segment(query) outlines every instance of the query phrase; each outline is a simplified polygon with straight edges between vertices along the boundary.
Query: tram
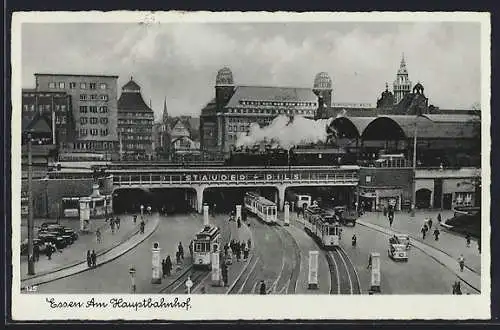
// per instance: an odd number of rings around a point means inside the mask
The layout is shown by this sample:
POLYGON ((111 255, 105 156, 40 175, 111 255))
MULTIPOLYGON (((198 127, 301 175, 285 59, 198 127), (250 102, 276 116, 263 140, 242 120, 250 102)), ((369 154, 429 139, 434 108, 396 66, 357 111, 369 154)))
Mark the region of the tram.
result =
POLYGON ((305 231, 319 241, 322 248, 329 249, 334 248, 339 246, 340 236, 340 226, 334 214, 329 213, 315 204, 306 209, 304 212, 304 220, 305 231))
POLYGON ((193 243, 194 247, 193 252, 193 267, 206 268, 211 268, 211 252, 214 252, 213 249, 214 244, 220 244, 220 230, 218 227, 211 225, 206 225, 200 232, 196 234, 193 243))
POLYGON ((266 223, 271 225, 276 223, 277 219, 277 207, 275 203, 255 193, 251 192, 247 192, 244 198, 244 203, 245 209, 254 214, 261 220, 266 223))

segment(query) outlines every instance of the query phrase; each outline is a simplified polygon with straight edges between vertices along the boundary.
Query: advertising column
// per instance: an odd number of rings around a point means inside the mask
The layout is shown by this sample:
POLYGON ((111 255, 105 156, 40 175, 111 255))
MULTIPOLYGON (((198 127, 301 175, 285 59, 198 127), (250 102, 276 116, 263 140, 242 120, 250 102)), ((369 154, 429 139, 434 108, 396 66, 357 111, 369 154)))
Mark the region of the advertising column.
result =
POLYGON ((212 246, 211 261, 211 278, 214 285, 219 286, 220 284, 220 269, 219 248, 219 244, 215 242, 212 246))
POLYGON ((284 205, 284 224, 285 226, 289 226, 290 220, 289 222, 290 215, 289 204, 287 200, 284 205))
POLYGON ((90 230, 90 206, 91 198, 89 197, 83 197, 79 199, 80 217, 80 230, 83 232, 89 232, 90 230))
POLYGON ((319 252, 317 251, 310 251, 309 254, 309 269, 308 284, 308 288, 311 289, 317 289, 318 287, 318 270, 319 252))
POLYGON ((156 284, 160 284, 161 282, 161 276, 162 278, 160 263, 160 255, 161 249, 158 242, 154 242, 152 248, 152 278, 151 283, 156 284))
POLYGON ((203 207, 203 222, 204 226, 208 226, 209 224, 209 206, 206 204, 204 204, 203 207))
POLYGON ((370 257, 371 259, 371 280, 370 291, 371 293, 376 292, 380 292, 380 276, 381 278, 380 269, 380 254, 378 253, 371 253, 370 257))
POLYGON ((242 206, 240 205, 236 205, 236 220, 239 219, 241 219, 242 221, 241 214, 242 206))

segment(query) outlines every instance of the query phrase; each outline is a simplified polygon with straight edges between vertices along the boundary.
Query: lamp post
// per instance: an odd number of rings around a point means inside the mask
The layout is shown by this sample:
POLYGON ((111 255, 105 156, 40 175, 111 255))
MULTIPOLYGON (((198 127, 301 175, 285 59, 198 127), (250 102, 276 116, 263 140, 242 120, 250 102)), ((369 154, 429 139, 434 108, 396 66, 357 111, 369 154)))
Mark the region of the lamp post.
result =
POLYGON ((417 153, 417 127, 418 120, 420 115, 418 113, 415 118, 414 136, 413 145, 413 167, 412 165, 413 171, 412 189, 411 210, 411 217, 415 217, 416 197, 416 167, 417 161, 416 163, 417 153))
POLYGON ((35 268, 33 252, 34 226, 33 207, 32 184, 32 137, 29 132, 27 136, 28 158, 28 275, 35 275, 35 268))

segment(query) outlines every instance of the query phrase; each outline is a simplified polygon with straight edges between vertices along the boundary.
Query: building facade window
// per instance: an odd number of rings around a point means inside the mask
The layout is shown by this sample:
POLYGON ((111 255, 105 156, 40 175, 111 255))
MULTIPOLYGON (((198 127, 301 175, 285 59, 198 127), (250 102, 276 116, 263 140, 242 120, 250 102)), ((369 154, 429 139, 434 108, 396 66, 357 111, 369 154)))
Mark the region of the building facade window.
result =
POLYGON ((91 100, 97 100, 97 95, 95 94, 91 94, 90 97, 91 100))
POLYGON ((76 83, 74 82, 70 82, 69 85, 70 90, 71 89, 75 89, 76 87, 76 83))
POLYGON ((100 118, 100 123, 103 124, 107 124, 108 122, 108 118, 102 117, 104 118, 100 118))
POLYGON ((49 85, 49 89, 54 89, 56 86, 55 82, 49 82, 48 87, 49 85))
POLYGON ((93 89, 92 90, 96 89, 96 83, 89 83, 89 89, 93 89))
POLYGON ((87 124, 88 120, 88 118, 86 117, 81 117, 80 120, 80 124, 83 125, 87 124))
POLYGON ((97 124, 98 120, 99 119, 95 117, 91 117, 90 119, 90 123, 93 124, 97 124))
POLYGON ((100 89, 103 90, 107 89, 107 84, 105 83, 101 83, 100 85, 100 89))
POLYGON ((90 106, 90 112, 93 113, 97 113, 98 111, 97 110, 97 106, 90 106))
POLYGON ((88 131, 87 129, 81 128, 79 134, 80 132, 80 137, 83 137, 88 135, 88 131))
POLYGON ((90 132, 91 135, 96 136, 98 135, 98 129, 91 129, 90 132))
POLYGON ((87 88, 87 84, 83 82, 81 83, 80 84, 80 89, 86 89, 87 88))
POLYGON ((59 89, 64 89, 65 87, 65 83, 63 82, 59 82, 59 89))
POLYGON ((80 106, 80 113, 87 113, 88 111, 88 107, 86 106, 80 106))
POLYGON ((80 94, 80 100, 83 101, 87 100, 87 95, 85 94, 80 94))
POLYGON ((106 106, 100 106, 99 108, 99 112, 102 113, 107 113, 108 111, 108 107, 106 106))
POLYGON ((100 134, 101 132, 101 136, 107 136, 109 134, 108 129, 101 129, 100 134))
POLYGON ((108 101, 108 95, 107 94, 103 94, 101 95, 100 96, 100 100, 104 101, 108 101))

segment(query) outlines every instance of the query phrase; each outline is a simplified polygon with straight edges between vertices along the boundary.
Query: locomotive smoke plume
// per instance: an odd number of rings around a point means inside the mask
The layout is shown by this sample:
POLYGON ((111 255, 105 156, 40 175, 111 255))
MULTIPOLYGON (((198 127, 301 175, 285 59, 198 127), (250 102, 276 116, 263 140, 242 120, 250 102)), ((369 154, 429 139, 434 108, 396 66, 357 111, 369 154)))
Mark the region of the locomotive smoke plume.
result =
POLYGON ((288 116, 280 115, 273 120, 270 125, 261 128, 257 123, 251 123, 248 134, 242 133, 239 135, 236 143, 236 147, 250 147, 264 142, 271 145, 272 148, 281 147, 285 149, 289 149, 294 146, 306 144, 326 142, 329 136, 327 129, 334 118, 314 120, 308 119, 298 115, 291 120, 288 116))

